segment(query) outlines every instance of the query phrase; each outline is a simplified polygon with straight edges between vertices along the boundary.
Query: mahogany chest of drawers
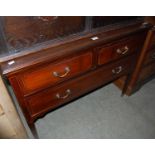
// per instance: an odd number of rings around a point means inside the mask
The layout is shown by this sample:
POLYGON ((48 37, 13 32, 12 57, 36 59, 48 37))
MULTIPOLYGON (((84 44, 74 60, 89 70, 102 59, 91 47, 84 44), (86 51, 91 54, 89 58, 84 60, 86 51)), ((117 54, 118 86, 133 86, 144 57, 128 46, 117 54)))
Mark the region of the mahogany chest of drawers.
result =
MULTIPOLYGON (((106 31, 98 31, 66 43, 53 46, 45 46, 41 49, 35 49, 37 52, 30 53, 23 56, 13 57, 9 57, 1 62, 1 69, 3 76, 8 79, 12 87, 22 109, 28 123, 31 126, 37 118, 42 116, 48 112, 77 98, 100 87, 125 75, 130 78, 130 76, 134 69, 142 48, 149 26, 141 23, 134 23, 136 24, 126 25, 122 27, 110 29, 106 31)), ((123 87, 123 94, 127 86, 129 80, 126 80, 123 87)))

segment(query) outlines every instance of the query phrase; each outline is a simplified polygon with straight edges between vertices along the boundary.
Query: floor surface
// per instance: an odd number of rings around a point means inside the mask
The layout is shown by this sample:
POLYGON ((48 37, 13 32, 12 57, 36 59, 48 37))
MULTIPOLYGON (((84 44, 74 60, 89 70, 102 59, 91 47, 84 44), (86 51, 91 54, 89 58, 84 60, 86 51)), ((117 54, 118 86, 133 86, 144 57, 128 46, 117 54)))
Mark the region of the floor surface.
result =
POLYGON ((37 128, 38 133, 40 138, 63 139, 68 139, 75 138, 82 139, 87 138, 85 139, 91 138, 95 139, 102 138, 132 138, 136 139, 149 138, 155 138, 155 79, 154 79, 142 87, 140 91, 129 97, 126 96, 122 97, 120 96, 120 92, 117 87, 112 84, 108 85, 73 102, 48 114, 44 118, 40 119, 35 123, 37 128))

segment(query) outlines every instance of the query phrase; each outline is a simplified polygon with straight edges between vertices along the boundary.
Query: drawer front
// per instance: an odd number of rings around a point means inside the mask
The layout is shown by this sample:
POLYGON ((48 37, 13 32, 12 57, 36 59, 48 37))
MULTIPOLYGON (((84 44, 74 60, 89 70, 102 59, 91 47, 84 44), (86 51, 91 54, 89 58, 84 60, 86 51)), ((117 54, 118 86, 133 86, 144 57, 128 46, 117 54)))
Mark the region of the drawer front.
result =
POLYGON ((151 76, 155 74, 155 62, 143 68, 140 74, 139 81, 141 81, 145 80, 151 76))
POLYGON ((121 40, 111 45, 106 47, 102 47, 97 49, 99 51, 98 58, 98 64, 101 65, 109 62, 118 58, 120 58, 129 54, 133 52, 135 52, 141 50, 142 46, 142 44, 144 41, 144 35, 137 35, 139 36, 135 36, 132 38, 121 40))
POLYGON ((27 102, 27 107, 31 117, 35 117, 40 114, 57 107, 61 105, 90 91, 102 85, 130 72, 133 68, 134 65, 133 60, 134 60, 133 56, 129 56, 131 57, 113 63, 100 68, 87 74, 75 79, 76 80, 71 80, 55 87, 50 88, 34 95, 30 96, 26 98, 27 102))
POLYGON ((67 59, 54 64, 52 63, 45 66, 45 65, 35 69, 27 71, 24 73, 19 75, 19 80, 22 91, 23 89, 24 94, 30 93, 33 91, 39 90, 40 89, 45 88, 50 85, 53 85, 60 82, 75 76, 88 70, 92 67, 92 53, 90 52, 86 52, 85 54, 81 54, 81 55, 70 58, 67 59))
POLYGON ((148 52, 145 59, 144 65, 146 65, 154 61, 155 61, 155 48, 149 51, 148 52))

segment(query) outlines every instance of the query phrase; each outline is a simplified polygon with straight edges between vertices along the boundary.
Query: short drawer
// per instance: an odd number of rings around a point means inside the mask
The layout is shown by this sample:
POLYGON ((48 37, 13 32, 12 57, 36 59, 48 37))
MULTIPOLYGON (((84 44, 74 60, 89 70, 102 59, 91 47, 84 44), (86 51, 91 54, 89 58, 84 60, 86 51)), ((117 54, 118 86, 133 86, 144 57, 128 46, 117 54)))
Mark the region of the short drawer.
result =
POLYGON ((155 48, 149 51, 148 52, 145 59, 144 65, 146 65, 154 61, 155 61, 155 48))
POLYGON ((35 69, 29 70, 19 75, 19 80, 21 88, 24 93, 25 94, 30 93, 33 91, 39 90, 40 89, 45 88, 48 86, 53 85, 60 82, 70 78, 87 71, 88 70, 92 67, 92 53, 90 52, 85 52, 84 54, 80 54, 80 55, 72 57, 73 58, 68 58, 59 62, 53 63, 39 67, 35 69))
POLYGON ((129 54, 133 52, 140 51, 142 47, 144 40, 144 35, 139 35, 135 36, 131 37, 133 38, 129 37, 131 38, 126 38, 122 40, 115 42, 115 43, 108 46, 99 47, 97 50, 99 51, 98 56, 98 64, 100 65, 105 64, 109 62, 118 58, 120 58, 129 54))
POLYGON ((41 92, 28 97, 26 97, 27 104, 27 108, 31 116, 31 117, 35 117, 40 114, 57 107, 61 105, 90 91, 117 78, 123 75, 129 74, 132 69, 133 71, 134 63, 133 64, 134 57, 132 56, 129 57, 124 59, 105 66, 98 69, 94 71, 92 71, 80 77, 70 81, 62 83, 62 84, 55 87, 52 87, 41 92))

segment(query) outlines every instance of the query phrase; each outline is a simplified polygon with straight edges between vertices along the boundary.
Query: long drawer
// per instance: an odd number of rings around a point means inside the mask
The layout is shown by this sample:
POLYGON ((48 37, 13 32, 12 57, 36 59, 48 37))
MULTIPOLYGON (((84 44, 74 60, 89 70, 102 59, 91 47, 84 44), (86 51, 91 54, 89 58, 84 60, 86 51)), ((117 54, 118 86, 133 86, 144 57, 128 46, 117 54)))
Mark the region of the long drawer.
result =
POLYGON ((75 76, 85 72, 89 70, 92 66, 92 52, 90 51, 86 52, 85 50, 84 54, 79 54, 81 55, 70 57, 72 58, 67 58, 64 60, 59 61, 59 62, 47 64, 36 68, 30 69, 18 75, 18 80, 20 84, 23 94, 28 94, 34 91, 40 90, 54 84, 58 83, 75 76))
POLYGON ((130 72, 133 69, 134 65, 133 61, 135 57, 134 55, 123 59, 119 61, 113 62, 113 63, 100 68, 87 74, 75 79, 76 80, 70 80, 69 82, 65 82, 55 87, 52 87, 34 95, 30 96, 26 98, 28 111, 31 116, 31 117, 35 117, 40 114, 57 107, 73 99, 78 97, 83 94, 92 90, 102 85, 130 72))
POLYGON ((136 36, 128 38, 126 38, 122 40, 120 40, 116 42, 111 45, 110 43, 110 45, 98 47, 96 50, 98 51, 98 64, 101 65, 108 63, 114 60, 125 56, 131 53, 135 52, 140 51, 140 50, 142 46, 142 44, 144 40, 144 35, 136 35, 136 36))

